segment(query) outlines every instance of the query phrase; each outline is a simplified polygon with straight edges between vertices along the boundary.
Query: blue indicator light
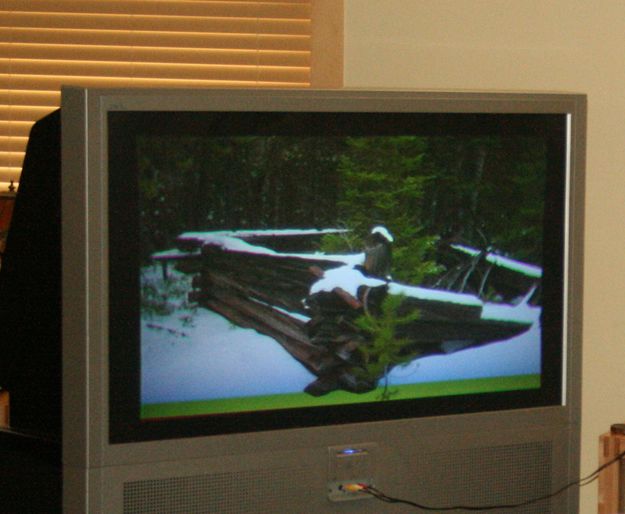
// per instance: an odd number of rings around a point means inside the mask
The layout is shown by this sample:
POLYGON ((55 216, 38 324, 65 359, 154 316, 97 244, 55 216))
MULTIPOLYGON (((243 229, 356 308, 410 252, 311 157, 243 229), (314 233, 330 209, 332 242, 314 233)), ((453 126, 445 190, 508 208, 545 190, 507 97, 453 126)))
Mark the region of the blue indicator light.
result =
POLYGON ((366 450, 357 448, 346 448, 337 453, 340 455, 345 456, 347 456, 356 455, 366 453, 366 450))

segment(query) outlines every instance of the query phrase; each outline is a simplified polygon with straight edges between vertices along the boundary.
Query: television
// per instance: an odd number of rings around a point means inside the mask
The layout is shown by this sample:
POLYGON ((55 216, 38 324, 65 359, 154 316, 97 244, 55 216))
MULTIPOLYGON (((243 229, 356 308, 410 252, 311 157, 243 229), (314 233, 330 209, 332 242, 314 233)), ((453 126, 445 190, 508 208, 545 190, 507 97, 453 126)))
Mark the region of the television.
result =
POLYGON ((578 477, 579 447, 585 101, 584 94, 333 90, 124 90, 65 88, 62 95, 63 387, 64 511, 98 513, 404 512, 352 486, 358 483, 435 508, 505 506, 530 501, 521 512, 577 512, 578 494, 573 487, 554 497, 549 494, 578 477))

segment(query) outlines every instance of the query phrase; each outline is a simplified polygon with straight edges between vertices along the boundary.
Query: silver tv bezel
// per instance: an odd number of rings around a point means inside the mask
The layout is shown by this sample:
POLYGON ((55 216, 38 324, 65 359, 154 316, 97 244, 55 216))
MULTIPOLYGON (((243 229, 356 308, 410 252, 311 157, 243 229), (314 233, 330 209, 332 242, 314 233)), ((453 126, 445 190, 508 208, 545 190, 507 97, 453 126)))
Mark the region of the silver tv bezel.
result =
MULTIPOLYGON (((547 439, 553 442, 554 476, 576 478, 579 456, 584 165, 586 100, 584 95, 550 93, 440 92, 339 90, 335 91, 285 90, 125 90, 64 88, 62 93, 63 345, 63 453, 66 509, 87 506, 89 512, 105 512, 120 502, 120 485, 131 476, 166 476, 174 469, 183 474, 209 469, 223 472, 277 466, 288 462, 317 461, 319 452, 330 446, 368 441, 383 445, 380 460, 386 462, 385 451, 398 453, 408 440, 417 448, 442 447, 450 438, 470 447, 547 439), (562 405, 526 409, 259 432, 116 444, 109 443, 108 422, 109 406, 107 252, 107 176, 106 113, 110 110, 252 110, 333 111, 386 111, 513 113, 566 113, 569 118, 569 152, 566 211, 564 360, 562 405), (386 450, 390 433, 396 448, 386 450)), ((567 505, 567 512, 577 512, 577 493, 573 489, 557 501, 567 505)))

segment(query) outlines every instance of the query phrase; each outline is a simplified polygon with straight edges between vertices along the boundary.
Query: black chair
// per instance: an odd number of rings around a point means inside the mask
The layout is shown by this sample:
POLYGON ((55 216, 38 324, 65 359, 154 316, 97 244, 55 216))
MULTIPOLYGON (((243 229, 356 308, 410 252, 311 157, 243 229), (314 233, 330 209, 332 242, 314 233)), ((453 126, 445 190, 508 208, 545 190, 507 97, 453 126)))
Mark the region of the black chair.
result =
POLYGON ((61 368, 61 198, 60 111, 56 110, 32 126, 10 228, 0 270, 0 387, 8 390, 11 396, 11 426, 18 430, 37 433, 61 441, 61 368))

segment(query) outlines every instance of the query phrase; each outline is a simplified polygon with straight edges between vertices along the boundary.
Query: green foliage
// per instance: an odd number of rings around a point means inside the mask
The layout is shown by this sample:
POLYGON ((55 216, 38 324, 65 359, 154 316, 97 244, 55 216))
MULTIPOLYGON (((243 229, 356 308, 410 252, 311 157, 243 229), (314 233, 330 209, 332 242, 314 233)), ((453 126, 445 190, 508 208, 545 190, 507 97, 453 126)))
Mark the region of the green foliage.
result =
POLYGON ((360 351, 363 363, 362 368, 365 379, 375 381, 383 377, 384 385, 381 399, 388 399, 392 393, 388 390, 388 374, 394 365, 406 365, 416 358, 418 354, 408 350, 410 342, 407 338, 400 338, 396 335, 398 327, 418 319, 419 315, 416 311, 401 316, 398 311, 405 297, 401 295, 387 295, 382 302, 380 316, 365 314, 355 320, 356 325, 371 338, 370 344, 361 346, 360 351))
POLYGON ((349 231, 341 234, 324 234, 321 240, 320 247, 326 253, 331 254, 352 253, 362 251, 364 243, 363 239, 353 231, 349 231))
POLYGON ((547 154, 546 142, 541 137, 523 136, 508 137, 478 136, 455 136, 451 137, 433 137, 428 140, 429 148, 423 164, 428 173, 436 174, 436 180, 428 182, 425 193, 424 211, 428 213, 424 220, 424 231, 478 248, 490 247, 521 260, 540 264, 542 260, 543 196, 545 186, 547 154))
POLYGON ((424 184, 429 178, 419 172, 424 154, 425 144, 423 138, 399 136, 391 137, 348 138, 347 148, 340 160, 338 169, 342 179, 342 194, 338 201, 341 217, 357 232, 366 233, 373 224, 383 223, 397 236, 406 225, 415 226, 414 212, 418 212, 419 202, 422 196, 424 184))
POLYGON ((240 136, 228 137, 151 135, 140 138, 137 149, 140 200, 142 258, 146 260, 153 251, 171 247, 175 237, 183 231, 247 228, 328 228, 343 224, 352 234, 325 236, 320 249, 332 253, 362 251, 364 239, 373 225, 384 224, 394 236, 392 276, 398 281, 420 283, 442 271, 436 264, 435 247, 439 239, 457 241, 478 248, 491 247, 507 255, 541 265, 542 256, 543 205, 539 200, 545 187, 546 163, 546 143, 539 137, 431 136, 303 137, 293 136, 240 136))
POLYGON ((435 254, 438 237, 434 236, 421 236, 406 240, 405 244, 394 247, 393 254, 394 269, 392 274, 394 279, 401 282, 416 284, 421 284, 429 277, 437 275, 442 272, 444 268, 431 257, 435 254))
POLYGON ((341 177, 341 194, 338 201, 339 212, 346 225, 352 229, 353 235, 347 246, 334 238, 325 238, 322 247, 323 251, 362 251, 365 238, 373 225, 381 224, 388 228, 394 237, 392 274, 395 280, 412 283, 420 283, 429 275, 442 271, 433 259, 437 237, 425 235, 422 227, 424 192, 426 184, 434 177, 424 172, 423 161, 427 151, 427 139, 419 137, 398 136, 386 137, 348 138, 346 151, 341 157, 338 170, 341 177))

